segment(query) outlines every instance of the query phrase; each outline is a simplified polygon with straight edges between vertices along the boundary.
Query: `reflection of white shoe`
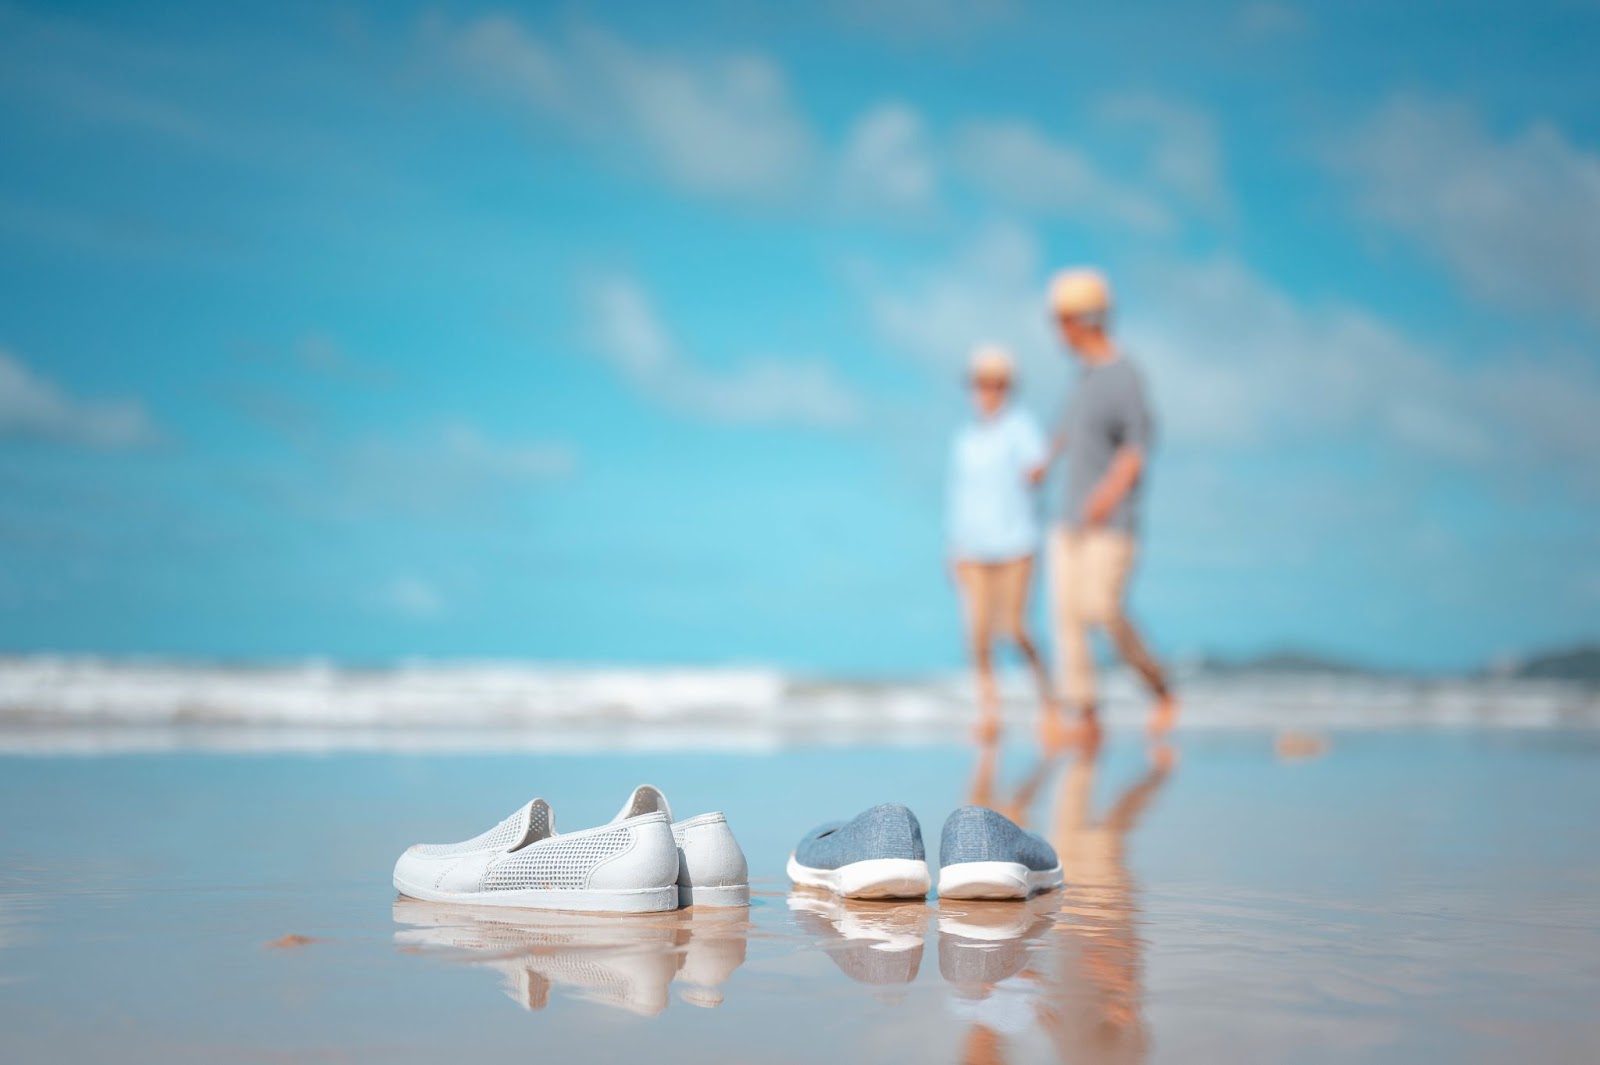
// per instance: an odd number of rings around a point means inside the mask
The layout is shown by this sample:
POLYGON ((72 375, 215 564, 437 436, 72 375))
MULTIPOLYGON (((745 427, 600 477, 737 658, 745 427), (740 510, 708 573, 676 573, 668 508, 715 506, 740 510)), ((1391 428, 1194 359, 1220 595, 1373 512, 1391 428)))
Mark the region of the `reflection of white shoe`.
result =
POLYGON ((748 925, 745 915, 723 911, 689 912, 625 920, 596 915, 430 903, 401 897, 393 905, 394 920, 405 927, 395 931, 395 942, 404 946, 468 952, 465 962, 501 972, 507 995, 529 1010, 545 1008, 552 988, 563 988, 582 999, 644 1015, 656 1015, 667 1007, 669 986, 676 980, 684 985, 683 998, 694 1005, 714 1005, 721 1001, 720 987, 743 962, 748 925))
POLYGON ((675 909, 678 904, 678 847, 667 813, 655 812, 623 817, 598 828, 556 835, 552 810, 543 799, 535 799, 489 830, 461 843, 412 846, 399 858, 392 878, 397 891, 414 899, 482 905, 609 912, 652 912, 675 909))
MULTIPOLYGON (((672 831, 679 849, 679 906, 726 907, 749 905, 748 871, 746 859, 721 812, 710 812, 672 823, 672 831)), ((671 819, 671 808, 661 790, 649 785, 642 785, 636 788, 617 816, 616 821, 658 811, 671 819)))
POLYGON ((916 976, 921 960, 930 911, 923 900, 901 901, 858 900, 801 888, 789 894, 788 905, 802 924, 821 940, 820 945, 840 969, 857 982, 876 984, 908 983, 916 976))
POLYGON ((749 922, 747 913, 742 910, 723 909, 691 909, 678 916, 688 936, 675 982, 684 985, 679 995, 687 1004, 710 1008, 718 1005, 724 1000, 720 988, 745 961, 749 922))

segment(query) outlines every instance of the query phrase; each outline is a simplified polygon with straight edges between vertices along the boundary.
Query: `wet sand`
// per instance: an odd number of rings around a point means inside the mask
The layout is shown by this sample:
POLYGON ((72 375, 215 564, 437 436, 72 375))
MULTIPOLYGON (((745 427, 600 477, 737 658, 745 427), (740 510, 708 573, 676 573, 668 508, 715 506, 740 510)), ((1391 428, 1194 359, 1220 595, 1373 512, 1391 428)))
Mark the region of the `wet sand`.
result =
POLYGON ((1152 752, 1134 733, 1112 733, 1100 754, 1042 761, 1025 746, 984 754, 962 746, 804 750, 766 754, 256 755, 179 754, 0 759, 0 1055, 5 1061, 447 1061, 486 1056, 533 1060, 1028 1062, 1293 1061, 1592 1061, 1600 1044, 1600 823, 1600 733, 1499 731, 1333 733, 1285 746, 1269 732, 1207 733, 1152 752), (445 907, 396 898, 387 880, 395 854, 409 842, 470 836, 537 793, 553 800, 559 828, 602 822, 641 780, 663 786, 680 815, 724 807, 749 854, 757 895, 749 912, 706 910, 630 918, 445 907), (890 798, 912 805, 933 848, 945 812, 970 799, 1000 807, 1046 834, 1062 853, 1068 888, 1024 903, 852 903, 790 890, 781 872, 791 841, 812 824, 890 798))

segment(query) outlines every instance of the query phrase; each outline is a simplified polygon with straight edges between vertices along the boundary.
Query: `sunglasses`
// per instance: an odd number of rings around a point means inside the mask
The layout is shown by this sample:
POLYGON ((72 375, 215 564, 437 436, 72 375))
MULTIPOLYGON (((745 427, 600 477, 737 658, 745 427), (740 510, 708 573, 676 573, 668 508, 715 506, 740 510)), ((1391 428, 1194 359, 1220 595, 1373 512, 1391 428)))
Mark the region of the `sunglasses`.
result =
POLYGON ((1079 313, 1052 313, 1051 317, 1058 325, 1084 327, 1103 326, 1106 320, 1104 312, 1083 312, 1079 313))
POLYGON ((988 391, 993 390, 1004 391, 1010 389, 1010 381, 1002 378, 980 378, 972 378, 972 385, 975 389, 988 391))

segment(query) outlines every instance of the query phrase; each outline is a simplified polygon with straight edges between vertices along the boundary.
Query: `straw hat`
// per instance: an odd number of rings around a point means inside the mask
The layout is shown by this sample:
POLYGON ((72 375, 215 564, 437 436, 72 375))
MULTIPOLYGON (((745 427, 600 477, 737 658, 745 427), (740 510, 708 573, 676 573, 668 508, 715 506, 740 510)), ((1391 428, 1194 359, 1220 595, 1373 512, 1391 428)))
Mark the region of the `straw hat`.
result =
POLYGON ((975 379, 999 379, 1009 381, 1015 376, 1015 362, 1011 355, 1001 346, 990 344, 983 344, 974 349, 969 361, 969 374, 975 379))
POLYGON ((1049 299, 1051 308, 1058 317, 1104 316, 1110 309, 1112 304, 1111 288, 1103 275, 1091 268, 1073 268, 1056 273, 1050 284, 1049 299))

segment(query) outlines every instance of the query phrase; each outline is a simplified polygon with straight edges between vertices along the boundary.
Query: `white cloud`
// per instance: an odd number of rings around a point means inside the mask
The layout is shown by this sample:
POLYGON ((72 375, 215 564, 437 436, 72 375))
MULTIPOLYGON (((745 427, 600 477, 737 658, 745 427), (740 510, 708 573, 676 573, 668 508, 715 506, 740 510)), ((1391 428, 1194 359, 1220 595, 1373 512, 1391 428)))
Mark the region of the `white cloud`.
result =
POLYGON ((1014 0, 835 0, 836 15, 846 24, 870 31, 896 41, 906 42, 937 38, 969 39, 972 35, 1011 21, 1020 13, 1020 5, 1014 0))
POLYGON ((1232 259, 1218 259, 1196 263, 1170 263, 1138 277, 1139 296, 1120 314, 1128 343, 1149 365, 1158 395, 1164 395, 1163 420, 1175 444, 1247 446, 1347 432, 1362 426, 1427 450, 1476 459, 1490 446, 1483 429, 1455 405, 1449 367, 1433 352, 1361 309, 1340 305, 1306 308, 1232 259))
POLYGON ((1212 214, 1225 212, 1229 199, 1215 125, 1209 115, 1193 106, 1151 94, 1113 98, 1092 111, 1114 132, 1139 137, 1135 161, 1121 170, 1109 170, 1089 147, 1069 142, 1023 120, 999 118, 936 130, 915 107, 900 101, 879 102, 858 114, 836 143, 824 143, 793 97, 783 70, 766 55, 747 53, 692 56, 641 47, 597 26, 546 32, 516 17, 495 14, 457 26, 435 24, 431 41, 458 73, 526 112, 612 152, 622 167, 640 165, 691 191, 737 199, 844 208, 887 215, 929 214, 938 210, 944 185, 960 181, 981 198, 1036 218, 1062 218, 1150 234, 1171 232, 1184 204, 1212 214))
POLYGON ((1278 40, 1304 33, 1310 25, 1307 15, 1301 8, 1274 0, 1255 0, 1241 6, 1235 18, 1235 24, 1241 34, 1253 40, 1278 40))
POLYGON ((412 437, 370 436, 336 448, 322 463, 335 476, 336 508, 348 512, 397 512, 423 516, 465 512, 481 513, 530 489, 567 478, 578 469, 578 453, 570 446, 560 442, 493 439, 476 426, 463 421, 447 421, 412 437))
POLYGON ((1569 308, 1600 322, 1600 156, 1579 149, 1554 124, 1536 121, 1511 138, 1496 138, 1467 107, 1403 97, 1389 102, 1341 152, 1340 167, 1353 177, 1362 210, 1373 219, 1411 238, 1453 272, 1473 293, 1515 308, 1569 308))
POLYGON ((1592 359, 1564 352, 1537 358, 1524 354, 1496 361, 1469 374, 1468 387, 1479 410, 1509 431, 1498 442, 1506 455, 1539 463, 1553 462, 1584 471, 1591 485, 1600 488, 1600 468, 1594 460, 1600 453, 1600 369, 1592 359))
POLYGON ((813 151, 808 128, 792 105, 782 72, 764 56, 744 55, 693 64, 670 57, 654 56, 610 38, 596 36, 596 55, 626 114, 669 173, 690 186, 710 191, 763 193, 788 189, 803 181, 813 151))
POLYGON ((155 444, 161 435, 141 402, 131 399, 85 400, 66 395, 56 384, 38 374, 11 353, 0 348, 0 437, 36 439, 110 450, 135 448, 155 444))
POLYGON ((324 377, 353 384, 379 386, 391 383, 391 374, 383 366, 354 356, 339 342, 326 332, 314 331, 302 336, 295 342, 290 353, 292 360, 299 368, 324 377))
POLYGON ((1215 214, 1227 212, 1231 199, 1224 170, 1222 149, 1212 115, 1192 105, 1148 92, 1110 97, 1097 104, 1098 115, 1106 122, 1146 133, 1145 176, 1150 182, 1205 212, 1215 214))
POLYGON ((1173 223, 1165 206, 1133 185, 1103 171, 1087 154, 1073 146, 1053 139, 1028 123, 1012 120, 974 122, 956 131, 952 147, 954 167, 987 194, 1010 207, 1041 216, 1053 216, 1120 225, 1145 233, 1167 230, 1173 223))
POLYGON ((1537 358, 1512 354, 1465 365, 1361 308, 1338 303, 1305 306, 1233 260, 1219 259, 1200 263, 1170 264, 1139 277, 1139 302, 1127 308, 1125 337, 1148 367, 1167 434, 1175 446, 1202 449, 1333 442, 1347 448, 1354 437, 1384 448, 1389 454, 1437 460, 1465 468, 1525 476, 1531 472, 1594 478, 1585 472, 1600 449, 1600 372, 1582 359, 1546 353, 1537 358))
POLYGON ((975 344, 982 342, 1002 343, 1017 355, 1027 378, 1048 377, 1061 363, 1051 340, 1045 308, 1045 280, 1038 244, 1027 230, 1010 223, 993 223, 979 230, 947 260, 916 269, 892 272, 860 263, 854 271, 876 329, 889 346, 925 363, 954 380, 975 344))
POLYGON ((560 112, 576 106, 569 100, 568 71, 552 46, 512 16, 498 14, 484 16, 458 29, 437 28, 452 58, 482 83, 539 110, 560 112))
POLYGON ((461 473, 515 482, 538 482, 565 477, 575 470, 577 463, 576 453, 567 444, 493 441, 476 427, 466 422, 446 422, 438 431, 433 452, 445 466, 461 473))
MULTIPOLYGON (((1304 303, 1230 258, 1186 262, 1164 259, 1114 278, 1122 295, 1117 316, 1119 334, 1148 371, 1164 442, 1174 457, 1212 459, 1226 455, 1333 446, 1348 454, 1351 440, 1362 440, 1394 456, 1514 477, 1536 471, 1596 482, 1586 470, 1600 451, 1600 370, 1584 359, 1553 354, 1506 356, 1467 365, 1362 308, 1334 301, 1304 303)), ((869 313, 883 342, 954 382, 972 343, 993 339, 1013 348, 1022 364, 1026 395, 1036 408, 1048 412, 1066 389, 1071 367, 1048 323, 1044 298, 1046 272, 1038 244, 1025 228, 1000 223, 983 228, 949 259, 909 272, 857 265, 856 275, 869 313)))
POLYGON ((415 620, 426 620, 440 615, 445 608, 444 600, 438 591, 431 583, 413 576, 401 576, 391 581, 381 590, 380 601, 388 609, 402 616, 415 620))
POLYGON ((642 287, 631 278, 618 276, 594 281, 585 291, 590 331, 597 351, 617 368, 635 389, 672 410, 718 422, 752 424, 786 424, 832 427, 850 424, 860 417, 860 400, 826 362, 765 356, 747 360, 726 371, 712 371, 687 358, 678 348, 642 287))
POLYGON ((884 210, 912 213, 926 212, 935 206, 938 197, 939 171, 922 116, 914 109, 901 103, 883 103, 869 110, 858 119, 847 136, 839 164, 841 194, 846 204, 868 210, 884 210))
POLYGON ((183 105, 138 86, 154 73, 167 72, 182 65, 177 50, 130 35, 107 30, 92 20, 24 10, 11 5, 0 6, 0 68, 6 71, 9 83, 35 108, 49 108, 57 114, 165 140, 207 147, 227 143, 220 128, 183 105))
POLYGON ((794 105, 781 70, 763 55, 741 54, 695 59, 638 48, 598 28, 589 28, 556 36, 543 36, 511 16, 488 16, 457 29, 441 30, 447 52, 459 68, 483 85, 540 116, 626 152, 639 148, 650 165, 684 186, 705 193, 764 198, 779 197, 803 189, 817 156, 811 129, 794 105))

